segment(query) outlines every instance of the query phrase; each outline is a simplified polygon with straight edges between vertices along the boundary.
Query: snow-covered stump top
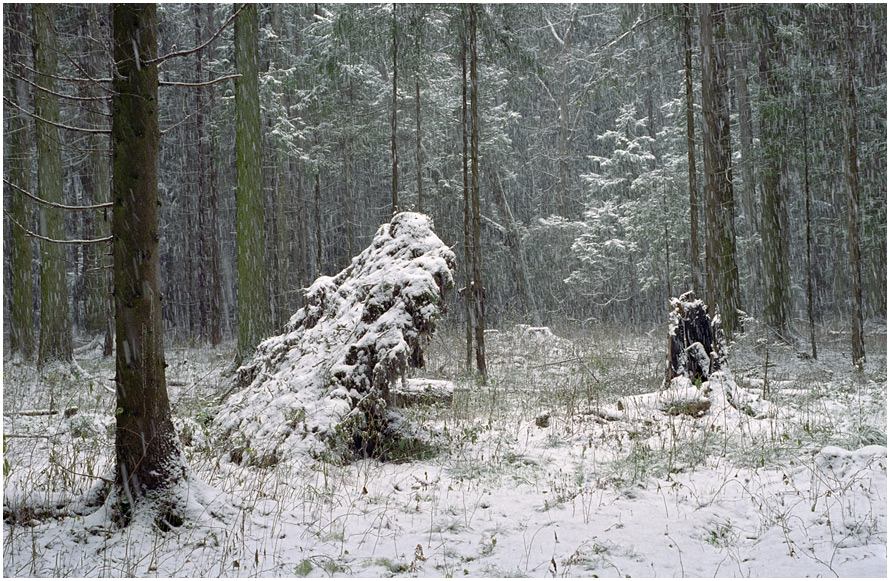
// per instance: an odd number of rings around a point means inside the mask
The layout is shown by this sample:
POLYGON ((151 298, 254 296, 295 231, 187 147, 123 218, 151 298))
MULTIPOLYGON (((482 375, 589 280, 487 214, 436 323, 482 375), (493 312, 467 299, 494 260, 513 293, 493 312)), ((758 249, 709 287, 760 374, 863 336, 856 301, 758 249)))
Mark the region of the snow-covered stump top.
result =
MULTIPOLYGON (((445 309, 444 293, 453 286, 454 253, 434 234, 432 219, 420 213, 402 212, 378 229, 369 247, 353 259, 350 265, 334 277, 321 276, 305 291, 306 305, 290 318, 282 334, 261 342, 253 358, 236 371, 235 386, 243 389, 231 397, 215 421, 233 447, 233 459, 243 458, 257 464, 268 464, 303 453, 319 455, 329 446, 361 447, 381 433, 392 418, 390 384, 405 373, 410 355, 427 343, 445 309)), ((348 455, 348 448, 336 452, 348 455)))

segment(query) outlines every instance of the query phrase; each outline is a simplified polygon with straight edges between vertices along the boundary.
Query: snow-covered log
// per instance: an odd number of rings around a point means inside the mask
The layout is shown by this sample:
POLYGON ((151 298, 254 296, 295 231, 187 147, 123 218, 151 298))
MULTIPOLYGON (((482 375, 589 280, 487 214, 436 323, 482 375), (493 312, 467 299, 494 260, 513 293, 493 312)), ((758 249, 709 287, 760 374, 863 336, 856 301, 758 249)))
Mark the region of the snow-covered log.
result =
POLYGON ((306 305, 289 320, 282 335, 271 337, 258 346, 255 356, 237 371, 234 388, 242 390, 230 397, 215 421, 232 449, 232 457, 265 466, 302 453, 317 455, 331 449, 335 455, 374 454, 389 435, 390 427, 404 424, 395 420, 390 386, 404 375, 410 360, 416 360, 444 312, 444 292, 453 286, 454 253, 434 234, 432 220, 423 214, 403 212, 379 228, 370 246, 334 277, 322 276, 306 290, 306 305))
POLYGON ((620 398, 617 403, 617 408, 627 417, 638 417, 647 418, 657 412, 672 415, 689 415, 697 418, 707 412, 710 408, 711 403, 704 390, 692 383, 688 378, 680 376, 673 379, 669 388, 656 392, 620 398))

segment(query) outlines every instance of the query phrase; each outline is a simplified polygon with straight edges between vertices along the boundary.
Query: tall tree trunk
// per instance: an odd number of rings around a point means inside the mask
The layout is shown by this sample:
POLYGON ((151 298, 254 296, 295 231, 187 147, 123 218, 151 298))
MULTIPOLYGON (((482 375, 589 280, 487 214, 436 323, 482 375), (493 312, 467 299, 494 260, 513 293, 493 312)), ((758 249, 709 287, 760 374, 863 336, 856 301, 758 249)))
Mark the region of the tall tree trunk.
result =
POLYGON ((537 308, 534 296, 530 288, 530 278, 527 265, 522 250, 522 246, 518 228, 501 182, 499 172, 490 165, 486 165, 486 171, 492 181, 494 199, 503 218, 507 229, 506 243, 512 255, 514 266, 513 272, 516 276, 522 308, 525 314, 535 326, 543 325, 540 313, 537 308))
POLYGON ((559 96, 558 139, 558 191, 557 214, 566 217, 572 217, 575 213, 575 207, 571 200, 570 187, 570 156, 569 152, 571 139, 571 120, 569 108, 569 104, 571 73, 571 52, 574 30, 577 23, 578 13, 575 5, 570 5, 571 16, 561 43, 561 91, 559 96))
MULTIPOLYGON (((114 279, 116 315, 116 434, 117 484, 121 497, 121 514, 126 521, 136 505, 153 498, 152 493, 165 489, 185 478, 185 469, 171 417, 166 387, 159 277, 158 193, 157 176, 159 135, 157 98, 158 66, 148 63, 157 57, 157 21, 155 4, 115 4, 113 11, 114 56, 118 73, 113 78, 112 134, 113 148, 113 195, 114 279)), ((167 523, 176 525, 170 513, 167 523)))
POLYGON ((473 249, 473 283, 476 363, 477 371, 484 384, 487 374, 484 337, 485 295, 482 275, 483 261, 481 236, 479 146, 478 78, 477 27, 476 5, 469 4, 469 62, 470 84, 469 88, 470 106, 470 147, 473 249))
POLYGON ((415 48, 417 63, 415 73, 415 108, 416 130, 416 144, 415 157, 418 204, 417 211, 423 214, 423 174, 422 151, 421 122, 420 61, 421 56, 420 35, 420 25, 418 25, 415 40, 415 48))
MULTIPOLYGON (((756 192, 755 165, 753 150, 753 128, 752 109, 748 87, 748 40, 742 36, 742 17, 733 28, 734 63, 733 72, 739 124, 739 139, 740 165, 742 177, 741 208, 744 219, 742 223, 741 235, 746 241, 743 257, 744 267, 747 272, 756 272, 760 262, 760 241, 757 235, 760 231, 759 214, 756 192)), ((760 276, 750 276, 746 289, 751 297, 762 297, 761 280, 760 276)), ((744 15, 744 11, 739 12, 744 15)))
POLYGON ((706 214, 708 231, 706 240, 707 300, 710 308, 719 307, 725 332, 730 339, 740 327, 737 312, 740 308, 738 271, 735 257, 734 208, 732 181, 729 113, 727 93, 726 34, 724 11, 720 4, 704 4, 700 6, 701 13, 703 130, 706 214))
POLYGON ((683 19, 684 45, 685 80, 687 145, 689 198, 690 212, 690 229, 691 279, 693 290, 700 294, 703 288, 700 239, 699 234, 699 212, 700 204, 696 171, 694 112, 694 101, 692 75, 692 19, 690 13, 690 6, 687 2, 684 6, 683 19))
POLYGON ((398 118, 397 114, 398 100, 397 87, 398 65, 398 39, 397 16, 397 4, 393 4, 392 21, 392 97, 391 120, 391 150, 392 172, 392 212, 394 216, 399 210, 398 187, 398 159, 397 136, 397 122, 398 118))
MULTIPOLYGON (((34 109, 37 116, 47 121, 36 120, 36 137, 38 161, 38 196, 49 202, 64 203, 63 178, 59 129, 51 124, 59 122, 59 108, 57 97, 49 91, 54 91, 54 77, 57 73, 57 55, 58 47, 54 23, 55 4, 32 4, 35 69, 40 73, 35 81, 47 91, 36 90, 34 96, 34 109)), ((39 353, 39 365, 58 360, 67 361, 72 359, 72 336, 69 317, 68 291, 66 280, 66 250, 64 245, 41 241, 41 318, 39 353)), ((61 209, 44 206, 40 208, 40 233, 48 238, 65 239, 64 216, 61 209)))
POLYGON ((815 328, 814 303, 814 267, 812 259, 812 245, 813 241, 811 227, 811 196, 809 174, 809 163, 808 114, 808 109, 806 101, 803 105, 802 124, 802 133, 803 140, 802 145, 804 168, 805 222, 807 227, 805 231, 806 241, 807 279, 807 310, 810 333, 811 352, 813 359, 817 359, 817 352, 815 328))
POLYGON ((864 367, 865 357, 861 272, 860 191, 858 160, 858 137, 856 124, 855 69, 856 60, 854 31, 855 15, 855 6, 847 4, 842 9, 842 67, 843 116, 845 152, 845 169, 848 192, 848 238, 850 261, 851 326, 852 336, 852 363, 860 370, 864 367))
MULTIPOLYGON (((271 218, 272 234, 271 238, 273 253, 271 257, 271 267, 273 310, 272 325, 274 329, 280 329, 293 313, 289 308, 288 302, 290 285, 288 279, 291 273, 290 254, 287 247, 290 238, 287 216, 287 202, 290 178, 286 170, 288 166, 287 152, 282 148, 273 147, 275 159, 274 165, 271 169, 272 187, 271 203, 273 210, 271 218)), ((277 39, 272 42, 272 56, 270 68, 279 71, 286 69, 285 54, 281 41, 285 36, 281 12, 282 3, 272 3, 271 8, 271 25, 277 39)), ((279 107, 284 111, 288 111, 287 94, 282 94, 279 98, 279 107)))
POLYGON ((321 276, 323 272, 323 235, 322 224, 321 201, 320 178, 320 168, 316 168, 316 172, 314 178, 314 194, 315 232, 316 254, 315 260, 316 266, 316 272, 315 276, 321 276))
MULTIPOLYGON (((106 333, 106 344, 110 349, 113 338, 109 334, 113 329, 113 312, 111 296, 111 281, 110 264, 106 257, 110 249, 104 245, 85 245, 83 249, 84 259, 84 323, 87 331, 106 333)), ((111 180, 110 139, 103 134, 89 137, 89 170, 83 177, 85 199, 90 205, 111 202, 111 180)), ((110 216, 107 210, 97 216, 91 212, 84 212, 85 231, 90 239, 106 237, 110 234, 110 216)), ((109 74, 108 64, 98 56, 106 53, 93 53, 84 61, 83 68, 95 79, 109 74)), ((102 117, 108 114, 107 108, 108 100, 96 101, 88 107, 87 119, 90 127, 99 127, 106 122, 102 117)), ((90 20, 97 26, 99 21, 109 16, 107 5, 95 5, 90 8, 92 12, 90 19, 83 23, 82 34, 85 38, 88 34, 90 20)), ((99 99, 107 95, 103 90, 91 83, 82 83, 82 92, 84 97, 99 99)))
POLYGON ((763 24, 760 52, 760 73, 762 90, 761 119, 762 182, 761 187, 761 238, 763 247, 761 255, 764 319, 765 323, 780 340, 788 341, 788 325, 791 307, 790 284, 790 266, 788 252, 788 222, 786 201, 789 194, 786 187, 785 136, 788 130, 786 106, 784 102, 785 87, 775 72, 775 65, 779 64, 780 56, 768 21, 763 24))
POLYGON ((468 52, 467 6, 461 8, 464 13, 463 25, 461 32, 462 93, 461 122, 462 148, 462 169, 464 212, 464 246, 465 294, 464 299, 466 322, 466 370, 468 374, 472 368, 473 350, 474 308, 474 301, 472 271, 473 252, 472 247, 469 166, 469 126, 468 103, 468 81, 467 66, 468 52))
MULTIPOLYGON (((194 89, 195 105, 195 140, 197 144, 196 151, 197 195, 198 202, 197 207, 198 228, 196 234, 198 262, 197 267, 197 291, 198 325, 199 335, 202 341, 209 341, 210 297, 210 287, 212 283, 209 272, 211 268, 210 241, 211 234, 208 227, 208 207, 207 174, 206 169, 208 154, 204 109, 205 105, 204 88, 199 86, 194 89)), ((202 14, 203 4, 193 4, 195 46, 199 46, 203 43, 202 32, 205 23, 202 14)), ((195 73, 198 82, 203 82, 203 51, 197 51, 195 55, 195 73)))
MULTIPOLYGON (((205 216, 206 220, 205 247, 207 251, 207 277, 206 286, 208 293, 207 299, 208 303, 208 337, 211 344, 215 346, 223 341, 223 312, 228 310, 223 302, 222 283, 223 279, 221 262, 222 250, 220 242, 218 173, 213 132, 209 128, 206 133, 205 156, 208 166, 205 216)), ((206 5, 206 27, 211 30, 215 27, 214 20, 215 4, 210 3, 206 5)), ((211 84, 208 88, 208 110, 212 112, 215 108, 215 88, 211 84)))
MULTIPOLYGON (((27 359, 33 356, 36 344, 33 321, 32 241, 19 226, 11 225, 12 240, 11 259, 12 298, 11 302, 10 349, 27 359)), ((10 4, 4 7, 5 25, 5 37, 9 40, 4 53, 5 77, 4 96, 21 108, 26 109, 28 97, 27 86, 24 81, 7 76, 10 72, 21 78, 25 76, 23 64, 29 36, 27 28, 27 4, 10 4)), ((5 136, 5 164, 9 182, 30 192, 30 140, 29 125, 23 114, 11 106, 7 111, 8 119, 7 132, 5 136)), ((9 191, 9 210, 14 220, 24 227, 30 227, 32 213, 24 195, 16 190, 4 186, 4 190, 9 191)))
POLYGON ((241 77, 236 80, 236 129, 237 219, 238 309, 239 324, 237 354, 238 363, 249 356, 262 339, 270 335, 270 304, 266 273, 265 218, 263 203, 263 188, 261 126, 258 79, 258 10, 256 4, 247 4, 235 20, 235 65, 241 77))

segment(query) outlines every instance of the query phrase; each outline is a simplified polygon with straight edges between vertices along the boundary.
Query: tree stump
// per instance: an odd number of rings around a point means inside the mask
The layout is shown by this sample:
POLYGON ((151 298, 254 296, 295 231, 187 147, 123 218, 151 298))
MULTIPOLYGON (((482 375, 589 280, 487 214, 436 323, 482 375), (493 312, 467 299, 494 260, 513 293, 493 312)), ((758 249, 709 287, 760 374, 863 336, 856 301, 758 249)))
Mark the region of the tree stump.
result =
POLYGON ((721 326, 719 313, 712 319, 708 316, 706 304, 696 297, 693 291, 689 291, 677 298, 671 298, 671 309, 669 327, 669 361, 665 385, 669 385, 672 379, 679 376, 685 377, 695 384, 699 384, 709 380, 711 374, 721 369, 725 361, 725 341, 721 326))

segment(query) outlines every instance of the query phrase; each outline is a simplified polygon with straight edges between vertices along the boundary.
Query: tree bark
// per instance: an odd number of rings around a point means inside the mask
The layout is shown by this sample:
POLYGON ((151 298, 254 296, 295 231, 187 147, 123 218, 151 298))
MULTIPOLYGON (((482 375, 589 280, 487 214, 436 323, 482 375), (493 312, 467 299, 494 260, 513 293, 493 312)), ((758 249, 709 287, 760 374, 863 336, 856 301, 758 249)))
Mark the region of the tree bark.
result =
MULTIPOLYGON (((223 302, 222 285, 222 275, 219 218, 219 198, 218 175, 213 132, 209 131, 206 136, 205 157, 208 161, 207 190, 206 197, 207 205, 205 209, 207 237, 205 247, 208 253, 207 287, 208 291, 208 337, 211 344, 215 346, 223 341, 223 312, 228 310, 223 302)), ((214 29, 214 3, 208 3, 206 13, 207 29, 214 29)), ((215 109, 215 87, 211 84, 208 88, 208 104, 210 112, 215 109)))
POLYGON ((760 69, 762 101, 761 122, 762 177, 761 190, 761 233, 762 249, 761 256, 764 322, 780 340, 788 341, 788 325, 791 307, 790 284, 790 262, 788 254, 788 221, 786 201, 789 195, 785 174, 787 170, 785 137, 788 131, 787 108, 783 101, 786 88, 774 70, 781 57, 768 22, 764 22, 760 50, 760 69))
MULTIPOLYGON (((42 365, 52 361, 70 361, 73 355, 66 276, 66 246, 42 241, 41 246, 41 293, 39 357, 38 363, 42 365)), ((59 128, 53 125, 59 121, 59 107, 57 97, 50 92, 37 90, 34 95, 34 114, 45 121, 36 120, 38 197, 49 202, 64 203, 62 158, 61 157, 59 128)), ((54 77, 57 73, 57 56, 58 46, 55 31, 55 4, 32 4, 32 13, 34 40, 34 57, 35 67, 38 72, 37 84, 49 91, 54 91, 54 77)), ((65 239, 64 217, 61 208, 40 207, 40 231, 43 236, 57 240, 65 239)))
POLYGON ((418 206, 417 210, 420 214, 424 212, 423 203, 423 174, 422 151, 421 122, 420 61, 421 54, 420 37, 420 23, 417 28, 417 35, 415 39, 415 49, 417 62, 415 78, 415 108, 416 130, 416 145, 415 154, 418 206))
MULTIPOLYGON (((467 71, 468 49, 468 30, 465 26, 461 32, 462 93, 461 122, 462 146, 462 169, 464 212, 464 258, 465 292, 464 298, 466 321, 466 370, 468 374, 472 368, 473 351, 474 305, 472 270, 472 255, 471 212, 469 170, 469 126, 468 103, 468 76, 467 71)), ((464 26, 468 20, 466 13, 467 7, 463 6, 464 26)))
POLYGON ((806 228, 805 232, 806 240, 807 280, 807 311, 810 330, 811 356, 817 360, 817 350, 815 330, 814 303, 814 266, 812 260, 812 245, 813 241, 811 227, 812 223, 811 214, 811 196, 809 174, 809 163, 808 114, 808 108, 806 102, 803 107, 802 124, 804 175, 805 212, 806 228))
POLYGON ((248 4, 235 20, 235 68, 242 76, 236 80, 236 124, 237 224, 238 311, 239 323, 237 353, 238 363, 249 356, 262 339, 270 335, 270 304, 266 273, 265 220, 263 193, 261 126, 258 79, 258 37, 259 31, 257 5, 248 4))
POLYGON ((470 98, 470 147, 473 245, 473 282, 475 337, 475 351, 477 371, 484 384, 487 374, 484 337, 485 295, 482 275, 483 261, 481 236, 479 150, 478 78, 477 27, 476 5, 469 4, 469 54, 470 84, 469 88, 470 98))
MULTIPOLYGON (((195 87, 195 122, 194 126, 196 146, 197 195, 198 201, 197 213, 198 225, 196 234, 198 250, 197 280, 198 302, 199 335, 202 341, 209 341, 211 309, 210 298, 212 280, 210 276, 212 258, 210 256, 211 233, 208 227, 208 202, 209 198, 206 169, 208 154, 204 108, 205 104, 204 87, 195 87)), ((203 44, 202 33, 204 26, 202 15, 203 4, 193 4, 195 47, 203 44)), ((203 51, 197 51, 195 55, 195 72, 197 82, 203 82, 203 51)))
POLYGON ((732 179, 729 112, 727 93, 726 34, 724 11, 720 4, 704 4, 700 6, 701 13, 703 130, 706 216, 708 229, 706 243, 707 294, 706 302, 710 305, 718 304, 724 330, 729 340, 740 327, 737 312, 740 308, 738 270, 735 256, 734 207, 732 179))
POLYGON ((397 83, 398 75, 398 39, 397 16, 397 4, 393 4, 392 21, 392 93, 391 116, 391 150, 392 172, 392 214, 394 215, 399 211, 398 180, 398 158, 397 135, 398 117, 397 113, 398 103, 397 83))
MULTIPOLYGON (((33 322, 33 313, 32 242, 21 228, 11 225, 12 242, 11 259, 12 297, 11 301, 10 348, 27 359, 33 356, 36 343, 33 322)), ((5 164, 10 182, 30 192, 30 136, 29 125, 22 112, 9 107, 7 131, 5 138, 5 164)), ((5 69, 20 77, 25 75, 22 60, 28 47, 27 4, 9 4, 4 9, 6 37, 8 41, 4 55, 5 69)), ((24 195, 13 189, 8 197, 10 214, 21 226, 30 227, 32 213, 24 195)), ((28 97, 27 86, 23 81, 10 78, 7 72, 4 87, 5 96, 20 107, 26 110, 28 97)))
POLYGON ((688 174, 690 214, 690 231, 691 277, 693 289, 697 292, 703 292, 701 253, 699 233, 699 213, 700 203, 696 171, 695 148, 694 103, 692 75, 692 19, 690 13, 690 6, 687 2, 684 6, 683 24, 684 40, 685 84, 688 174))
MULTIPOLYGON (((110 248, 105 245, 84 245, 84 326, 91 332, 106 332, 106 345, 110 347, 114 338, 108 334, 113 330, 114 322, 111 290, 110 261, 106 259, 110 248)), ((111 179, 110 138, 104 135, 91 135, 89 139, 89 170, 83 177, 86 204, 98 204, 111 202, 111 179)), ((86 238, 106 238, 110 232, 110 216, 107 210, 102 213, 84 212, 86 238)), ((109 75, 108 62, 94 55, 84 61, 83 67, 94 79, 109 75)), ((106 122, 102 117, 107 114, 107 100, 101 100, 90 106, 86 117, 90 127, 100 127, 106 122)), ((83 83, 81 93, 86 97, 97 99, 105 96, 105 92, 91 83, 83 83)), ((96 22, 109 16, 107 5, 96 5, 91 7, 91 11, 101 11, 90 16, 96 22)), ((88 21, 83 25, 82 34, 88 36, 88 21)))
POLYGON ((845 155, 845 170, 848 193, 848 239, 850 259, 851 329, 852 339, 852 361, 854 366, 861 370, 865 362, 861 270, 860 189, 858 162, 858 136, 856 124, 856 101, 854 80, 855 76, 855 41, 853 28, 855 20, 855 9, 853 5, 845 5, 842 9, 842 60, 843 78, 842 82, 845 155))
POLYGON ((540 313, 537 308, 534 296, 530 288, 528 267, 523 255, 519 232, 502 185, 499 173, 488 164, 487 170, 492 181, 493 189, 493 196, 506 225, 507 232, 506 243, 513 257, 514 267, 513 271, 516 276, 523 311, 530 319, 533 325, 538 326, 543 325, 540 313))
POLYGON ((117 466, 116 483, 121 493, 121 514, 126 522, 134 508, 153 493, 170 487, 185 477, 185 470, 171 418, 166 386, 159 278, 158 188, 157 175, 159 134, 157 93, 158 83, 158 66, 144 64, 157 57, 157 21, 155 4, 115 4, 113 11, 114 56, 118 72, 113 81, 112 131, 113 151, 113 199, 114 275, 116 327, 116 452, 117 466))
MULTIPOLYGON (((753 150, 753 117, 748 85, 748 62, 749 58, 748 39, 743 37, 743 28, 746 11, 742 10, 733 27, 734 51, 734 59, 733 72, 739 124, 739 142, 741 177, 741 209, 743 216, 741 235, 745 241, 745 250, 742 256, 743 263, 742 268, 748 272, 755 272, 759 266, 761 254, 761 244, 757 235, 760 231, 760 214, 757 202, 755 171, 755 160, 753 150)), ((760 276, 749 276, 746 288, 752 297, 762 297, 762 282, 760 276)))

